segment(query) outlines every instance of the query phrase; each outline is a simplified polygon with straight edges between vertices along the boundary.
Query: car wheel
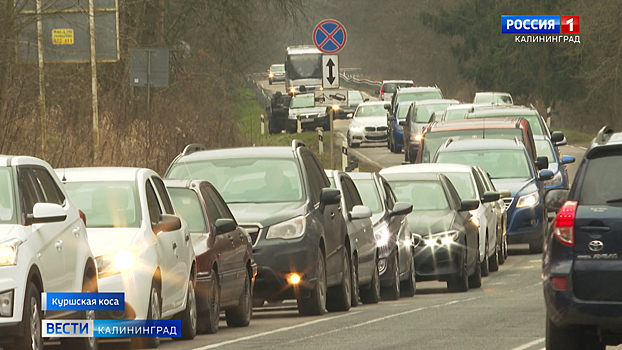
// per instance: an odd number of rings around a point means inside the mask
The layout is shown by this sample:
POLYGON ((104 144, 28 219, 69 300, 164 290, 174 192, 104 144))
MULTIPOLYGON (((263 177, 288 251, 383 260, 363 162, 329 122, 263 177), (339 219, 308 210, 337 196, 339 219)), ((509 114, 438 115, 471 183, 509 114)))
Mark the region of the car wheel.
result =
MULTIPOLYGON (((98 349, 98 338, 92 337, 88 338, 60 338, 61 345, 63 349, 82 350, 94 350, 98 349)), ((82 292, 98 292, 96 275, 94 271, 89 272, 87 271, 83 279, 83 283, 82 292)), ((91 310, 89 311, 80 311, 78 314, 78 319, 92 321, 96 319, 96 311, 91 310)))
POLYGON ((480 288, 482 284, 482 264, 479 260, 479 256, 476 256, 475 261, 475 270, 473 274, 469 276, 468 277, 468 288, 480 288))
POLYGON ((273 84, 273 80, 270 79, 269 81, 269 85, 272 85, 273 84))
POLYGON ((359 283, 358 264, 358 260, 357 256, 350 259, 351 263, 351 280, 352 278, 351 287, 351 307, 356 307, 359 303, 359 283))
MULTIPOLYGON (((161 319, 161 298, 160 289, 158 285, 155 281, 152 281, 151 290, 150 289, 149 307, 147 316, 147 320, 157 320, 161 319)), ((160 344, 160 337, 137 337, 137 338, 131 338, 132 348, 157 348, 160 344)))
MULTIPOLYGON (((481 263, 481 276, 484 277, 488 276, 490 272, 489 270, 489 266, 488 251, 489 247, 488 246, 488 239, 486 234, 486 240, 484 252, 484 259, 481 263)), ((479 261, 479 257, 478 255, 478 259, 479 261)))
POLYGON ((406 297, 413 297, 416 293, 416 273, 413 253, 409 258, 410 265, 409 270, 408 279, 402 282, 403 284, 401 291, 401 296, 406 297))
POLYGON ((375 304, 379 302, 380 298, 380 279, 379 275, 377 259, 373 270, 372 279, 369 286, 360 289, 360 296, 362 304, 375 304))
MULTIPOLYGON (((467 270, 467 264, 466 253, 463 253, 462 262, 462 266, 461 270, 450 276, 447 281, 447 285, 448 291, 453 293, 460 292, 466 292, 469 287, 468 283, 470 278, 469 278, 467 270)), ((479 258, 475 260, 479 263, 479 258)))
POLYGON ((502 237, 498 242, 498 259, 499 265, 503 265, 506 259, 505 253, 506 241, 505 236, 502 235, 502 237))
POLYGON ((304 316, 321 315, 325 313, 326 303, 327 281, 326 272, 325 268, 326 268, 325 258, 323 252, 318 247, 318 257, 316 269, 317 280, 314 287, 310 292, 310 297, 304 298, 298 296, 297 303, 299 314, 304 316))
POLYGON ((498 245, 495 245, 495 250, 493 255, 489 257, 488 262, 489 271, 491 272, 495 272, 499 270, 499 259, 498 261, 499 256, 499 252, 498 245))
POLYGON ((329 293, 326 306, 327 310, 331 312, 338 311, 348 311, 351 306, 351 286, 352 288, 351 279, 352 281, 350 266, 351 268, 350 255, 348 249, 343 249, 342 265, 344 270, 342 282, 337 286, 333 287, 329 293))
POLYGON ((42 323, 42 314, 40 298, 41 293, 33 282, 29 282, 26 289, 23 313, 23 320, 26 326, 24 329, 24 335, 16 338, 14 343, 16 349, 43 350, 42 323))
POLYGON ((546 329, 546 340, 545 342, 547 350, 603 350, 607 347, 600 340, 595 330, 593 329, 563 328, 556 326, 547 316, 546 329))
POLYGON ((392 273, 392 284, 387 288, 382 288, 382 300, 398 300, 400 295, 400 291, 399 268, 399 261, 397 251, 394 255, 392 264, 393 266, 391 273, 392 273))
POLYGON ((197 308, 195 288, 195 283, 191 277, 188 282, 188 287, 186 301, 186 309, 177 315, 176 319, 181 319, 182 325, 181 333, 181 337, 173 337, 172 340, 189 340, 194 339, 197 333, 197 308))
POLYGON ((219 326, 220 300, 220 288, 218 271, 214 268, 212 271, 213 275, 212 284, 207 296, 207 310, 203 314, 198 316, 198 332, 202 334, 212 334, 217 333, 219 326))
POLYGON ((507 236, 505 236, 503 240, 503 252, 504 260, 505 262, 508 258, 508 249, 507 236))
POLYGON ((238 306, 234 308, 225 311, 227 325, 230 327, 245 327, 249 325, 251 320, 252 312, 252 302, 251 283, 249 275, 247 271, 245 278, 243 294, 240 297, 238 306))

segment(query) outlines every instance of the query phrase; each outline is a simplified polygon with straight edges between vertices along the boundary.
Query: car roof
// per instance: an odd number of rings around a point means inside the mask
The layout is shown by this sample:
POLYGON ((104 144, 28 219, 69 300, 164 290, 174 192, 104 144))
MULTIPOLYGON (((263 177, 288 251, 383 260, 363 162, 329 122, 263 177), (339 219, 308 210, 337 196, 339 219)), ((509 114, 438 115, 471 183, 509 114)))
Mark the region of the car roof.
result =
POLYGON ((62 174, 63 180, 68 182, 79 181, 136 181, 138 173, 142 171, 154 172, 152 170, 143 168, 119 167, 83 167, 81 168, 74 168, 56 169, 56 174, 62 174))
POLYGON ((498 92, 486 91, 482 91, 480 92, 476 92, 475 95, 496 95, 494 94, 502 95, 511 96, 511 94, 507 92, 498 92))
POLYGON ((516 140, 498 139, 470 139, 466 140, 459 140, 445 143, 444 145, 439 148, 438 153, 443 152, 447 152, 447 150, 454 151, 485 150, 500 149, 504 150, 525 149, 524 144, 520 141, 516 140))
POLYGON ((441 178, 445 175, 438 173, 429 173, 408 171, 405 169, 400 172, 394 172, 388 169, 392 168, 407 167, 408 165, 403 165, 387 168, 381 170, 381 175, 388 181, 399 179, 400 180, 425 181, 441 181, 441 178))
POLYGON ((474 111, 468 114, 468 118, 475 118, 478 116, 486 116, 495 115, 500 117, 505 116, 537 115, 539 115, 538 111, 529 107, 521 106, 507 105, 507 107, 500 105, 491 105, 491 109, 486 106, 482 106, 485 108, 475 108, 474 111))
POLYGON ((462 103, 453 105, 447 107, 447 110, 458 110, 463 109, 480 108, 494 106, 494 104, 492 103, 462 103))
POLYGON ((347 174, 353 179, 374 179, 374 173, 368 172, 348 172, 347 174))
POLYGON ((4 155, 0 155, 0 166, 4 167, 9 166, 19 165, 26 164, 40 165, 46 167, 51 166, 46 162, 38 158, 29 156, 4 155))
POLYGON ((585 158, 590 158, 596 154, 603 150, 612 149, 622 149, 622 132, 615 132, 611 127, 605 126, 600 129, 596 136, 589 145, 585 154, 585 158))
POLYGON ((384 80, 383 79, 382 84, 391 83, 410 83, 414 84, 414 81, 412 80, 384 80))
MULTIPOLYGON (((522 118, 508 118, 473 119, 469 119, 445 121, 434 122, 426 129, 426 133, 431 132, 449 131, 458 130, 465 130, 484 129, 515 128, 521 123, 522 118)), ((525 122, 529 122, 525 120, 525 122)))
POLYGON ((387 101, 366 101, 368 102, 363 102, 358 104, 358 106, 362 106, 377 105, 385 105, 390 103, 387 101))
MULTIPOLYGON (((427 100, 414 101, 415 102, 417 106, 422 105, 433 105, 439 104, 454 103, 459 105, 460 101, 453 99, 425 99, 427 100)), ((409 102, 413 103, 413 101, 409 102)))
POLYGON ((420 86, 416 86, 418 87, 404 87, 399 89, 398 92, 399 93, 417 92, 428 91, 439 91, 441 90, 437 87, 427 86, 429 87, 420 86))
POLYGON ((295 158, 295 153, 291 147, 281 146, 268 146, 264 147, 248 147, 221 149, 197 151, 187 155, 179 157, 176 161, 191 162, 212 159, 252 158, 295 158))
POLYGON ((386 168, 381 171, 381 175, 389 174, 412 173, 436 173, 459 172, 471 173, 473 167, 470 165, 447 163, 418 163, 416 164, 409 164, 397 166, 386 168))
POLYGON ((278 66, 283 67, 286 65, 282 64, 272 64, 271 67, 280 67, 278 66))

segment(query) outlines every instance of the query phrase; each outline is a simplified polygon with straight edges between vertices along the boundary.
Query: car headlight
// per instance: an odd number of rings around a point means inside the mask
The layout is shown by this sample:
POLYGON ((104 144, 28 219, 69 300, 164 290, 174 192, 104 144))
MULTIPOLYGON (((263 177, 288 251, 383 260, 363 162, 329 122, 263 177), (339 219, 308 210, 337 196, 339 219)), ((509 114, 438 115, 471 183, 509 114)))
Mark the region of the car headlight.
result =
POLYGON ((375 228, 374 231, 374 235, 376 242, 377 247, 383 247, 388 245, 391 237, 391 235, 387 225, 386 224, 382 224, 375 228))
POLYGON ((422 135, 420 134, 419 134, 412 136, 411 134, 411 141, 415 141, 418 142, 422 139, 422 135))
POLYGON ((271 72, 269 75, 270 78, 273 78, 274 76, 273 72, 272 74, 271 72))
POLYGON ((479 219, 475 217, 471 217, 470 221, 477 227, 479 228, 480 226, 480 221, 479 219))
POLYGON ((534 206, 535 206, 538 202, 539 193, 537 191, 532 193, 525 195, 519 197, 516 207, 519 208, 534 206))
POLYGON ((270 226, 266 235, 266 239, 274 239, 278 238, 283 239, 294 239, 302 236, 304 233, 306 225, 306 221, 303 216, 299 216, 281 223, 270 226))
POLYGON ((1 244, 0 245, 0 266, 11 266, 16 265, 17 259, 18 248, 23 242, 18 239, 12 239, 1 244))
POLYGON ((354 132, 360 132, 364 131, 364 126, 356 125, 351 125, 350 128, 351 131, 354 132))
POLYGON ((333 105, 332 108, 334 111, 338 111, 340 108, 341 107, 337 105, 333 105))
POLYGON ((453 244, 458 240, 459 236, 459 232, 455 230, 450 230, 452 231, 447 231, 435 234, 433 234, 423 238, 424 245, 431 247, 443 245, 449 245, 453 244))
POLYGON ((545 181, 544 180, 544 185, 547 186, 553 186, 558 185, 562 183, 562 174, 561 170, 557 172, 552 179, 545 181))
POLYGON ((136 264, 137 258, 137 254, 130 251, 122 250, 114 254, 100 256, 96 257, 97 270, 99 275, 111 275, 120 273, 131 268, 136 264))

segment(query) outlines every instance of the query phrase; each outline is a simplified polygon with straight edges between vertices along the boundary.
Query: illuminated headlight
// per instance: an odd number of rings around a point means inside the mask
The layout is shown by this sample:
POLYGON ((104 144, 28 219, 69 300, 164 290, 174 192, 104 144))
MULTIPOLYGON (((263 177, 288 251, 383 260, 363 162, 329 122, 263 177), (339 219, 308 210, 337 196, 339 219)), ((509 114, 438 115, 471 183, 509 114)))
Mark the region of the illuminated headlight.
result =
POLYGON ((364 130, 364 126, 354 125, 353 127, 351 124, 350 129, 353 132, 363 132, 364 130))
POLYGON ((404 130, 404 127, 402 125, 398 125, 397 128, 397 130, 402 131, 404 130))
POLYGON ((377 247, 383 247, 388 245, 391 235, 387 225, 383 224, 374 230, 374 234, 376 242, 377 247))
POLYGON ((422 139, 422 135, 420 134, 416 134, 418 135, 412 135, 411 134, 410 139, 413 143, 414 141, 418 142, 422 139))
POLYGON ((519 197, 516 207, 519 208, 528 207, 536 205, 538 202, 538 191, 522 196, 519 197))
POLYGON ((291 92, 292 94, 296 93, 296 89, 294 88, 290 88, 289 92, 290 90, 290 94, 291 92))
POLYGON ((480 221, 479 219, 475 217, 471 217, 471 221, 476 227, 480 227, 480 221))
POLYGON ((562 183, 562 172, 560 171, 558 171, 551 180, 544 181, 544 185, 547 186, 553 186, 558 185, 562 183))
POLYGON ((3 293, 0 293, 0 317, 12 317, 13 315, 13 298, 14 292, 15 291, 11 290, 3 293))
POLYGON ((267 230, 266 239, 274 239, 278 238, 283 239, 294 239, 300 237, 304 234, 306 223, 304 216, 300 216, 272 226, 267 230))
POLYGON ((325 89, 323 87, 319 87, 319 90, 322 91, 325 89))
POLYGON ((453 244, 458 240, 459 236, 458 231, 452 230, 453 231, 448 231, 440 233, 427 236, 423 239, 425 246, 433 247, 439 245, 437 246, 444 245, 449 245, 453 244))
POLYGON ((121 250, 115 254, 105 255, 100 256, 96 257, 97 270, 99 275, 111 275, 120 273, 131 268, 136 264, 137 259, 135 253, 130 251, 121 250))
POLYGON ((332 108, 333 110, 337 111, 341 108, 337 105, 333 105, 332 108))
POLYGON ((22 241, 17 239, 13 239, 0 244, 0 266, 11 266, 16 265, 18 248, 22 241))
POLYGON ((273 72, 272 74, 271 72, 269 75, 270 78, 273 78, 274 76, 273 72))

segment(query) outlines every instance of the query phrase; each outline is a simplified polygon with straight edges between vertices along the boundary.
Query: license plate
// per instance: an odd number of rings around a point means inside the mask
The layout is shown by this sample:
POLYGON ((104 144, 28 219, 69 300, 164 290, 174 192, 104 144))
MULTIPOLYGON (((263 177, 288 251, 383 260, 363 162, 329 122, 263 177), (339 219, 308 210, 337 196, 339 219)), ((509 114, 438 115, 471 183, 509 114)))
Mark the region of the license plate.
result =
POLYGON ((309 123, 314 121, 314 118, 303 118, 302 120, 301 118, 301 123, 309 123))
POLYGON ((386 132, 380 131, 375 131, 371 132, 367 132, 367 135, 370 136, 383 136, 387 134, 386 132))

